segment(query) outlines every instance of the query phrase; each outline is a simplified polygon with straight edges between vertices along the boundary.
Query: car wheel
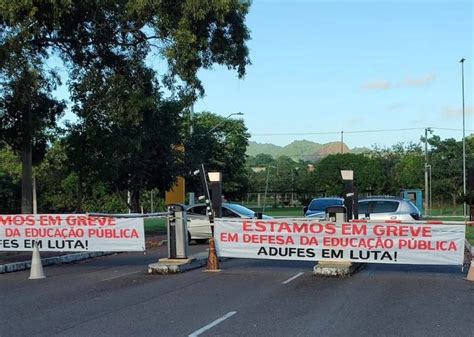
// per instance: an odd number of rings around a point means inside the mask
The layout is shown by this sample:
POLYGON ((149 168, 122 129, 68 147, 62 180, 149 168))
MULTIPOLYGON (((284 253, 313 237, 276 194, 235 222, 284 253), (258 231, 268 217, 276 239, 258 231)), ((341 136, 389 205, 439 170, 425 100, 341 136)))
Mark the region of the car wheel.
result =
POLYGON ((205 239, 195 239, 196 243, 199 244, 204 244, 209 240, 205 239))

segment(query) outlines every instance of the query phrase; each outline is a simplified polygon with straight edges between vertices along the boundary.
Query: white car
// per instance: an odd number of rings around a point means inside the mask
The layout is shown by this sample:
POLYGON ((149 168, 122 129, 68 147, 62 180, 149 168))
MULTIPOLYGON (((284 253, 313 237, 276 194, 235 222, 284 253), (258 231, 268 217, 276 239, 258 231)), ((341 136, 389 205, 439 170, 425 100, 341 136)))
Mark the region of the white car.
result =
MULTIPOLYGON (((188 244, 191 240, 195 240, 198 243, 204 243, 212 236, 211 227, 207 213, 205 204, 197 204, 188 207, 187 212, 188 244)), ((222 203, 222 218, 256 218, 257 214, 252 210, 241 205, 229 203, 222 203)), ((271 219, 273 218, 263 214, 262 219, 271 219)))

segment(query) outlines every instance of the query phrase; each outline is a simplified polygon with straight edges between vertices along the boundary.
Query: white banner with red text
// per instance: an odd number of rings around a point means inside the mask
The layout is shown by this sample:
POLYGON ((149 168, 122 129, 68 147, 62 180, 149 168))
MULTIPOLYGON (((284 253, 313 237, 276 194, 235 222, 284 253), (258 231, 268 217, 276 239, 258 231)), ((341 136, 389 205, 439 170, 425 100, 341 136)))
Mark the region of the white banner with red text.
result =
POLYGON ((93 217, 82 214, 40 214, 32 215, 21 214, 17 215, 0 215, 0 251, 28 251, 33 249, 35 243, 41 251, 145 251, 144 218, 93 217))
POLYGON ((408 264, 462 265, 464 256, 465 224, 433 224, 373 223, 339 223, 320 221, 311 221, 304 219, 286 219, 256 220, 252 219, 220 220, 216 219, 214 228, 217 253, 222 257, 294 260, 314 261, 331 260, 377 263, 408 264))

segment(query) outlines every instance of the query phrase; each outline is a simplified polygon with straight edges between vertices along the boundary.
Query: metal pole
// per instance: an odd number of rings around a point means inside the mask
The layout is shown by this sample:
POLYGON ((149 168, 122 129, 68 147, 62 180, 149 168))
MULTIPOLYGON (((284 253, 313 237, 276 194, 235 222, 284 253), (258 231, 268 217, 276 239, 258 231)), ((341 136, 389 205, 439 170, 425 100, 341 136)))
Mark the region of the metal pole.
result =
POLYGON ((213 127, 208 131, 203 135, 206 136, 223 124, 232 116, 237 115, 243 115, 243 113, 242 112, 238 112, 236 113, 232 113, 225 117, 223 120, 213 127))
POLYGON ((431 214, 432 206, 432 167, 433 166, 429 165, 429 206, 430 212, 431 214))
POLYGON ((343 131, 341 131, 341 154, 343 154, 343 131))
POLYGON ((460 61, 462 68, 462 112, 463 136, 462 140, 463 152, 463 203, 463 212, 464 220, 466 220, 467 211, 466 198, 466 154, 465 133, 465 111, 464 90, 464 63, 465 59, 463 57, 460 61))
POLYGON ((424 214, 425 216, 429 214, 428 207, 429 194, 428 175, 428 145, 427 141, 429 128, 425 128, 425 164, 424 168, 425 178, 425 183, 424 204, 424 214))
POLYGON ((268 188, 269 176, 269 174, 270 166, 267 166, 267 171, 266 184, 264 196, 263 206, 262 213, 264 213, 265 212, 266 200, 268 188))

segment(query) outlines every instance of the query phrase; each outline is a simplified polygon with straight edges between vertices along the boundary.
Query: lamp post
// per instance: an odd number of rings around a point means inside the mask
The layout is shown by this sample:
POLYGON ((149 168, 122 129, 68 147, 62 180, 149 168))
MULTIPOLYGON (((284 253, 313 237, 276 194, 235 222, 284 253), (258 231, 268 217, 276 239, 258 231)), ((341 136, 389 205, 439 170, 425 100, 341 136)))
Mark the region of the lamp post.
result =
POLYGON ((341 154, 343 154, 343 148, 344 140, 344 136, 343 138, 344 133, 345 132, 341 131, 341 154))
POLYGON ((432 167, 431 165, 427 165, 429 166, 429 204, 430 214, 432 210, 432 167))
POLYGON ((242 112, 238 112, 236 113, 232 113, 227 116, 220 122, 209 130, 205 135, 206 136, 216 129, 221 125, 226 122, 226 120, 230 118, 231 116, 238 115, 240 116, 244 114, 242 112))
POLYGON ((266 204, 266 200, 268 189, 269 180, 270 168, 275 168, 275 166, 268 165, 266 169, 267 171, 266 181, 265 188, 264 198, 263 205, 262 213, 266 212, 265 211, 266 204))
POLYGON ((428 132, 432 132, 431 128, 427 127, 429 128, 425 128, 425 166, 424 170, 425 178, 425 186, 424 207, 424 215, 428 215, 429 213, 429 202, 431 201, 429 184, 428 167, 429 166, 428 161, 428 132))
POLYGON ((465 222, 466 220, 467 211, 466 202, 466 154, 465 133, 465 114, 464 93, 464 63, 465 59, 463 58, 459 61, 461 64, 462 72, 462 114, 463 134, 462 139, 463 153, 463 199, 463 215, 465 222))

